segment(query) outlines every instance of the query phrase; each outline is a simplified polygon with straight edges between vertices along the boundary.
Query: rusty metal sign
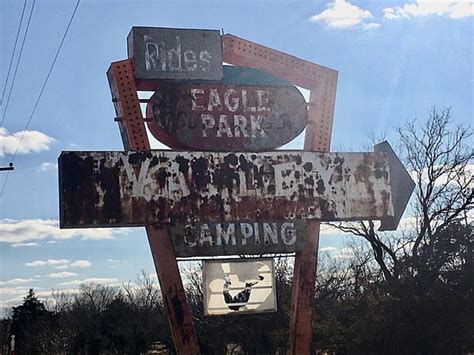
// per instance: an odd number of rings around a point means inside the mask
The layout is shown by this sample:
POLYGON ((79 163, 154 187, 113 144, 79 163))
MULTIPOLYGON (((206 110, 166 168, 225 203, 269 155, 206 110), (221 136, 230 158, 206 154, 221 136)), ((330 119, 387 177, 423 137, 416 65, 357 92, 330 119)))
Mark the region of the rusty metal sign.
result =
POLYGON ((403 176, 396 171, 404 168, 393 154, 379 149, 373 153, 327 153, 292 151, 282 151, 259 153, 233 153, 158 151, 128 152, 63 152, 59 158, 60 212, 60 223, 62 228, 92 227, 136 226, 157 223, 185 224, 243 220, 264 221, 294 219, 317 219, 325 221, 373 219, 392 220, 388 228, 396 228, 401 211, 394 209, 394 201, 403 201, 396 206, 406 205, 414 185, 406 172, 406 180, 393 181, 393 176, 403 176), (400 183, 412 188, 397 190, 392 188, 400 183), (402 195, 395 195, 394 191, 410 191, 402 195))
POLYGON ((302 245, 301 241, 306 225, 304 220, 284 220, 279 222, 246 221, 222 223, 201 223, 189 224, 185 226, 181 225, 175 225, 170 227, 170 231, 173 238, 173 242, 176 255, 180 257, 209 256, 232 255, 256 255, 278 253, 290 253, 300 250, 302 245))
POLYGON ((303 130, 307 122, 307 111, 305 99, 297 88, 282 80, 273 79, 270 75, 255 69, 236 67, 225 67, 223 83, 183 82, 157 82, 157 89, 147 106, 148 126, 154 137, 172 148, 178 147, 199 150, 240 151, 265 151, 281 146, 297 137, 303 130), (253 77, 263 84, 255 84, 256 80, 248 81, 253 77))
POLYGON ((181 79, 221 80, 223 75, 222 64, 222 48, 219 30, 206 30, 142 27, 132 27, 127 39, 128 45, 128 57, 134 61, 134 78, 138 80, 145 79, 181 79))
POLYGON ((277 310, 277 302, 274 272, 273 259, 260 259, 203 261, 203 285, 204 311, 206 315, 223 315, 256 313, 273 312, 277 310))

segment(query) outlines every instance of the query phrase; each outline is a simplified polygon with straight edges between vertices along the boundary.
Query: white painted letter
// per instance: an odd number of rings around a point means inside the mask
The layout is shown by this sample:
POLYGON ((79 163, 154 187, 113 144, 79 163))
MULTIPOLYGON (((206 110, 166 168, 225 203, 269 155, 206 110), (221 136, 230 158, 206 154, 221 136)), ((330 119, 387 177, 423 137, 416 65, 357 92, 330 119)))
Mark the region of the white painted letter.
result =
POLYGON ((212 58, 210 54, 207 50, 204 50, 200 52, 200 61, 205 63, 200 63, 200 69, 205 72, 209 71, 210 69, 210 62, 211 58, 212 58))
POLYGON ((248 112, 248 111, 252 112, 256 112, 256 107, 250 106, 248 106, 247 96, 247 92, 246 90, 242 90, 242 98, 243 108, 243 112, 248 112))
POLYGON ((257 136, 257 132, 259 132, 262 137, 264 137, 267 135, 266 134, 262 127, 262 121, 264 117, 265 116, 258 115, 256 118, 254 115, 250 115, 251 123, 252 138, 257 136))
POLYGON ((217 132, 217 137, 221 137, 223 133, 227 134, 227 137, 232 137, 232 131, 227 119, 227 116, 225 115, 220 115, 219 122, 219 128, 217 132))
POLYGON ((184 66, 187 71, 196 71, 197 67, 197 62, 196 53, 192 50, 186 50, 184 53, 184 66))
POLYGON ((208 242, 210 246, 213 246, 214 244, 212 238, 211 232, 209 226, 206 224, 202 224, 201 227, 200 234, 200 238, 199 243, 201 247, 205 242, 208 242))
POLYGON ((244 137, 249 137, 249 135, 247 129, 247 120, 245 116, 239 115, 234 115, 234 133, 235 137, 240 137, 240 133, 241 131, 244 137))
POLYGON ((216 225, 216 245, 219 245, 218 246, 222 245, 222 239, 224 240, 225 244, 225 245, 229 245, 229 238, 232 244, 232 245, 236 245, 235 230, 235 225, 231 222, 228 226, 227 231, 225 231, 220 223, 216 225))
POLYGON ((213 111, 213 107, 216 107, 220 110, 218 111, 222 111, 222 107, 221 102, 217 89, 210 89, 208 107, 208 111, 212 112, 213 111))
POLYGON ((215 121, 213 116, 209 114, 201 114, 202 128, 202 135, 203 137, 207 137, 207 129, 213 128, 215 125, 215 121))
POLYGON ((257 111, 261 112, 262 111, 270 111, 270 108, 266 106, 269 102, 269 97, 268 99, 269 93, 268 91, 257 90, 257 111))
POLYGON ((243 245, 247 245, 247 239, 251 238, 253 233, 253 229, 251 224, 247 223, 240 223, 240 227, 242 235, 242 239, 241 244, 243 245))
POLYGON ((230 112, 236 112, 239 106, 239 101, 240 101, 238 97, 231 98, 232 105, 229 101, 229 96, 231 95, 235 95, 236 93, 237 92, 233 89, 229 89, 225 92, 224 97, 224 101, 225 105, 230 112))
POLYGON ((205 110, 205 107, 202 105, 198 105, 196 101, 200 99, 202 99, 202 97, 197 97, 197 94, 204 94, 204 90, 202 89, 193 88, 191 89, 192 103, 192 111, 205 110))
POLYGON ((296 230, 294 226, 294 223, 287 222, 282 224, 281 231, 281 236, 282 240, 285 245, 291 245, 295 243, 296 242, 297 234, 296 230))
POLYGON ((177 45, 176 49, 172 49, 168 52, 169 68, 172 71, 182 71, 181 58, 181 46, 180 37, 176 36, 177 45), (177 65, 175 66, 173 62, 173 54, 175 55, 174 56, 177 60, 177 65))
POLYGON ((264 235, 264 241, 265 245, 270 243, 270 239, 272 240, 273 244, 278 244, 278 231, 277 224, 272 222, 270 227, 270 223, 263 223, 264 235))

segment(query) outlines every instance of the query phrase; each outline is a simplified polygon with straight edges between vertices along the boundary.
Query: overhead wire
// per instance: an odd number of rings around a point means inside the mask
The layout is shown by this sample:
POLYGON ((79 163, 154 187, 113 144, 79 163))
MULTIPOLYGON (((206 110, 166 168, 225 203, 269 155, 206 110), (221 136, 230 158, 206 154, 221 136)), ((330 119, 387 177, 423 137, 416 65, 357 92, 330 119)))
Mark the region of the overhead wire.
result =
POLYGON ((31 21, 36 1, 37 0, 33 0, 33 2, 32 6, 30 10, 29 16, 25 32, 20 49, 19 55, 16 63, 14 73, 10 87, 6 103, 2 117, 1 121, 0 126, 4 126, 4 122, 8 108, 15 81, 18 70, 22 55, 27 36, 31 21))
MULTIPOLYGON (((25 134, 31 122, 45 89, 54 67, 61 50, 74 18, 78 8, 81 0, 77 0, 76 4, 65 31, 59 45, 51 65, 46 76, 39 94, 37 98, 32 111, 28 119, 14 154, 13 155, 11 161, 13 163, 25 136, 25 134)), ((0 198, 2 197, 7 183, 10 171, 8 171, 6 175, 5 180, 0 193, 0 198)))
POLYGON ((25 11, 27 3, 27 0, 24 0, 24 3, 19 23, 13 49, 12 48, 12 52, 8 70, 7 75, 2 93, 2 95, 0 99, 0 105, 2 105, 4 99, 8 81, 10 76, 12 66, 14 58, 14 56, 16 52, 17 45, 19 36, 23 21, 25 11))

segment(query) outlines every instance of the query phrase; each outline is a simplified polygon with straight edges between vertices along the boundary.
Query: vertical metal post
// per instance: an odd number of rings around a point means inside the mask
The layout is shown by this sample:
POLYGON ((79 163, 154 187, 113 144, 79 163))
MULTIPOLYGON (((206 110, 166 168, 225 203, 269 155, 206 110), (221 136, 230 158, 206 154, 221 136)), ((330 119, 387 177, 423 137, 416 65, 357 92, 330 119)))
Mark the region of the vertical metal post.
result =
MULTIPOLYGON (((196 336, 194 332, 191 313, 187 302, 183 285, 170 235, 167 228, 158 225, 146 226, 146 230, 154 263, 165 305, 167 309, 170 326, 177 354, 200 354, 196 336)), ((120 131, 125 150, 150 150, 150 145, 146 131, 138 97, 137 90, 133 74, 133 69, 130 59, 118 62, 112 63, 107 73, 120 131)))
MULTIPOLYGON (((315 288, 320 230, 320 222, 316 220, 308 220, 306 232, 303 239, 304 247, 295 256, 294 272, 292 290, 292 305, 290 317, 290 332, 288 349, 290 354, 310 354, 312 341, 312 321, 313 317, 312 310, 315 288)), ((308 117, 308 123, 305 134, 304 150, 311 151, 329 151, 330 145, 330 135, 334 110, 336 84, 330 82, 322 83, 311 90, 308 117)))
MULTIPOLYGON (((223 36, 223 60, 231 64, 248 66, 264 70, 287 80, 293 84, 310 90, 310 103, 305 137, 304 150, 313 151, 329 151, 334 111, 337 79, 337 72, 333 70, 228 34, 223 36)), ((296 253, 295 260, 292 293, 292 306, 290 318, 290 331, 288 351, 292 355, 310 354, 312 338, 312 302, 314 298, 320 225, 318 221, 308 220, 305 234, 303 238, 303 246, 302 251, 296 253)))

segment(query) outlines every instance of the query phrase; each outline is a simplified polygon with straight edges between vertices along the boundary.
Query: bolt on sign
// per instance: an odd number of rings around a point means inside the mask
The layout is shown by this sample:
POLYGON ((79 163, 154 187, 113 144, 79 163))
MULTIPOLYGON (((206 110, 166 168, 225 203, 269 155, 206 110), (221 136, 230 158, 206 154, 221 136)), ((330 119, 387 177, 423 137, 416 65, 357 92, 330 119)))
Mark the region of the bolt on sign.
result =
POLYGON ((284 80, 276 78, 262 71, 249 68, 224 66, 224 81, 216 83, 198 81, 176 82, 160 82, 156 84, 156 89, 147 106, 148 127, 155 138, 173 148, 178 147, 198 150, 243 151, 262 151, 279 147, 297 137, 303 130, 307 121, 307 111, 305 99, 297 88, 284 80))
POLYGON ((150 79, 164 79, 187 80, 191 79, 214 80, 221 80, 223 75, 222 66, 222 48, 219 30, 203 30, 145 27, 132 27, 127 39, 128 45, 128 57, 134 61, 134 76, 135 80, 150 79))
POLYGON ((273 259, 261 259, 233 260, 225 260, 203 261, 203 279, 204 309, 206 315, 219 315, 253 313, 272 312, 277 311, 276 290, 274 275, 273 259))
POLYGON ((173 241, 175 252, 178 257, 212 256, 231 255, 256 255, 280 253, 291 253, 300 250, 302 243, 301 239, 305 229, 305 222, 301 220, 282 220, 274 222, 250 221, 212 223, 201 223, 189 224, 184 226, 180 224, 170 226, 170 232, 173 237, 173 241))
POLYGON ((192 223, 191 217, 199 223, 247 220, 260 221, 303 219, 317 219, 325 221, 370 219, 382 221, 382 229, 395 229, 414 186, 408 174, 385 141, 376 146, 374 153, 327 153, 292 151, 281 151, 258 153, 191 152, 173 151, 113 152, 63 152, 59 159, 60 211, 60 223, 62 228, 91 227, 135 226, 159 223, 184 224, 192 223), (399 181, 392 181, 395 175, 399 181))

